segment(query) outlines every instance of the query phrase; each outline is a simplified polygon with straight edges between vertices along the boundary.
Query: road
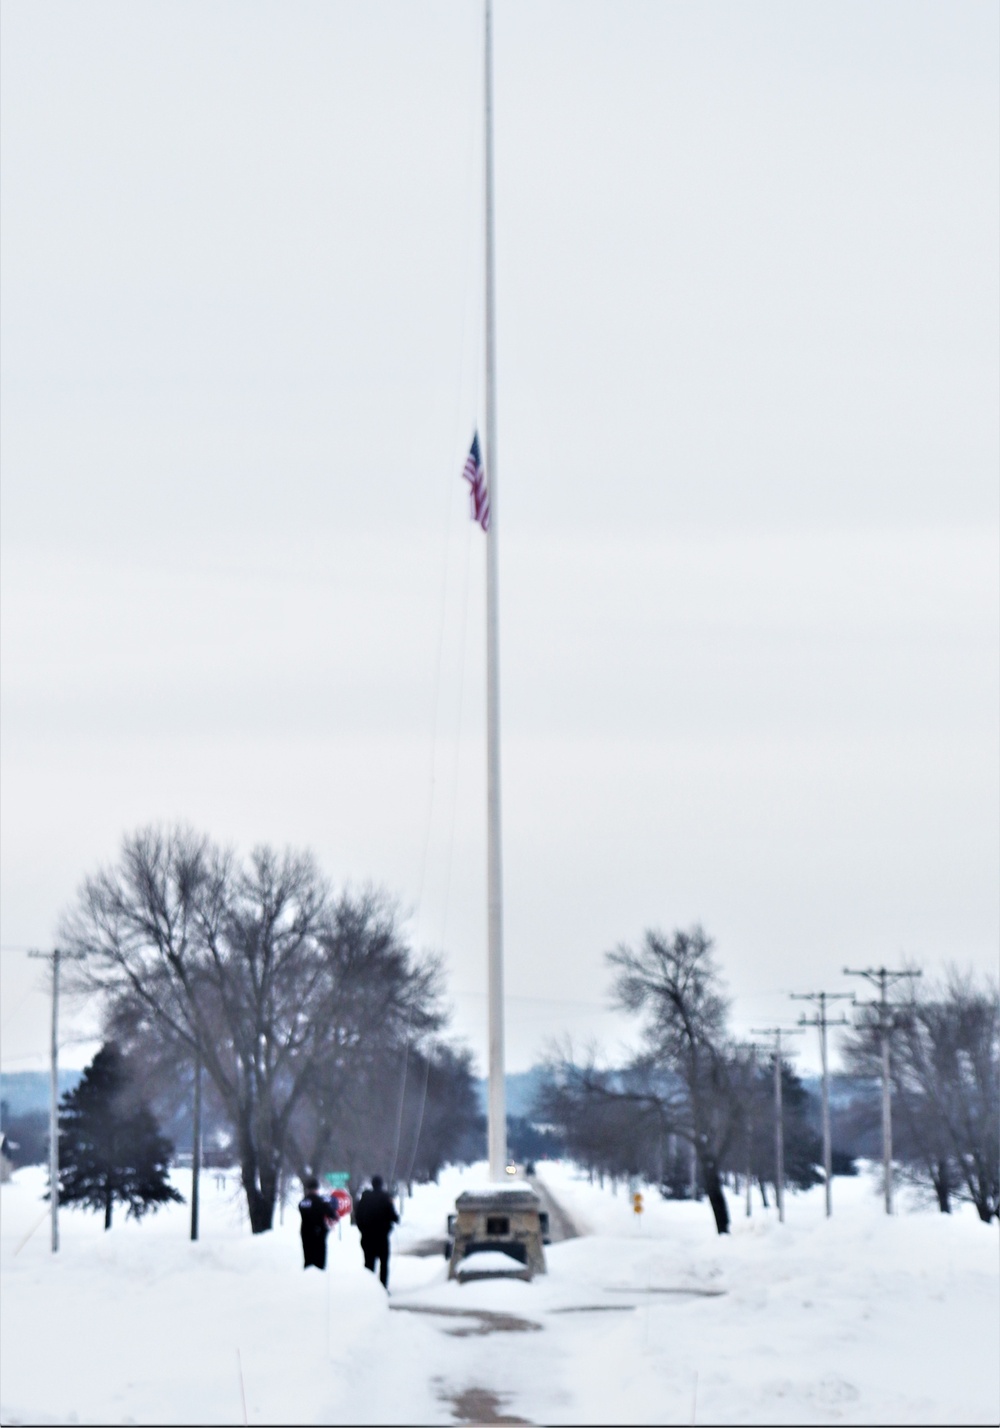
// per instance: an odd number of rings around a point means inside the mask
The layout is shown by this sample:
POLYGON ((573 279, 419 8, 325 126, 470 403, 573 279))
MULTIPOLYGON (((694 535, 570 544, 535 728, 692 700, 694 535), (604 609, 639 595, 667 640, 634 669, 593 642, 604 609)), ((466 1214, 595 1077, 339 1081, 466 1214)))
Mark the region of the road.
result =
MULTIPOLYGON (((564 1209, 540 1180, 536 1176, 527 1174, 522 1166, 518 1166, 519 1177, 527 1181, 538 1195, 541 1202, 541 1209, 549 1214, 549 1241, 554 1244, 580 1236, 580 1232, 564 1209)), ((443 1255, 446 1247, 446 1239, 442 1237, 422 1241, 401 1252, 423 1257, 443 1255)))
POLYGON ((547 1188, 536 1176, 525 1176, 540 1198, 542 1210, 549 1213, 549 1239, 552 1244, 578 1237, 580 1232, 569 1216, 547 1188))

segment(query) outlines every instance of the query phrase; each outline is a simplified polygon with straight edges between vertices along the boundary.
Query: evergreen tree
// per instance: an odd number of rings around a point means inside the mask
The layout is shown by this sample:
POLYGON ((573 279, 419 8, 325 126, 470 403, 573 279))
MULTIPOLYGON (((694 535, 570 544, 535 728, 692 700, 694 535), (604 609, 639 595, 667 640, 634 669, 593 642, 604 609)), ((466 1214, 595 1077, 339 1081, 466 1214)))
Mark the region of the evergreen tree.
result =
MULTIPOLYGON (((785 1187, 804 1190, 822 1182, 823 1177, 818 1167, 822 1158, 822 1140, 813 1123, 814 1110, 808 1090, 794 1069, 783 1058, 781 1067, 784 1177, 785 1187)), ((751 1159, 753 1174, 760 1186, 766 1203, 765 1186, 776 1183, 775 1111, 773 1093, 773 1056, 770 1066, 757 1068, 752 1112, 753 1140, 751 1159)), ((746 1154, 735 1153, 730 1168, 742 1174, 746 1163, 746 1154)))
POLYGON ((127 1205, 129 1214, 139 1218, 149 1209, 184 1198, 169 1184, 166 1177, 172 1145, 160 1132, 150 1109, 130 1096, 125 1064, 117 1046, 110 1042, 100 1049, 77 1087, 63 1097, 59 1123, 60 1201, 104 1211, 106 1231, 111 1227, 114 1201, 127 1205))

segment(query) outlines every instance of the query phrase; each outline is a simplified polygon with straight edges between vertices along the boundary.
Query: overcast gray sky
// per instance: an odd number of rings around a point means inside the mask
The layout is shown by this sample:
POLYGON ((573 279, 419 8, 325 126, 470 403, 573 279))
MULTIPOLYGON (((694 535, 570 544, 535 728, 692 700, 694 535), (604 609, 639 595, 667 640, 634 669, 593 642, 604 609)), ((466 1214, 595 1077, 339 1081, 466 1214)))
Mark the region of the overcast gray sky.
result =
MULTIPOLYGON (((741 1029, 795 1017, 787 991, 841 990, 844 962, 996 967, 1000 917, 1000 583, 998 554, 998 7, 984 3, 639 3, 629 0, 495 0, 501 634, 508 1065, 521 1070, 558 1034, 620 1048, 628 1024, 608 1015, 604 952, 618 941, 700 920, 716 940, 741 1029)), ((47 1005, 22 948, 48 945, 83 876, 114 856, 126 829, 179 819, 245 850, 258 841, 311 847, 335 885, 374 879, 398 896, 420 945, 444 950, 457 1028, 485 1062, 484 539, 468 519, 462 460, 481 413, 481 3, 52 3, 3 0, 2 23, 2 1055, 5 1070, 44 1063, 47 1005)))

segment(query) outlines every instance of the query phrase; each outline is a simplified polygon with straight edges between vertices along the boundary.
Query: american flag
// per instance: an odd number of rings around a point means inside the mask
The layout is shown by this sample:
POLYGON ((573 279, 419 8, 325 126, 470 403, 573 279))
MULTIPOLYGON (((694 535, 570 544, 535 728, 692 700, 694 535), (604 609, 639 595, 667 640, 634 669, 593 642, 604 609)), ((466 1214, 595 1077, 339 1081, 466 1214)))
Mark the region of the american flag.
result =
POLYGON ((488 531, 490 523, 490 504, 485 471, 482 463, 477 432, 475 432, 462 475, 470 484, 471 517, 479 523, 484 531, 488 531))

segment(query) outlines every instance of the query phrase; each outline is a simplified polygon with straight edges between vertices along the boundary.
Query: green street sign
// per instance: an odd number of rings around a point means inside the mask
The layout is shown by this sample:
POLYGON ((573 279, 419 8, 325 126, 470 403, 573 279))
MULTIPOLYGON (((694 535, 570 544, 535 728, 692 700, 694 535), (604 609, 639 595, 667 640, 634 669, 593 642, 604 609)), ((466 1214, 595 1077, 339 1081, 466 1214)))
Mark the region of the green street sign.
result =
POLYGON ((349 1172, 327 1172, 324 1177, 326 1183, 335 1188, 346 1188, 350 1180, 350 1176, 349 1172))

